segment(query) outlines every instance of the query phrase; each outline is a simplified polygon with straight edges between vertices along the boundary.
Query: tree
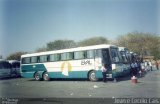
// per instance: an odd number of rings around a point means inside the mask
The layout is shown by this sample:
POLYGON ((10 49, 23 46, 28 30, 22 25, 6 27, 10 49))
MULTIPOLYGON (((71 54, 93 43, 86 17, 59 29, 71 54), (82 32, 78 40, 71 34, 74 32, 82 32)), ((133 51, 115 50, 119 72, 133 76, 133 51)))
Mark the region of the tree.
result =
POLYGON ((127 47, 129 50, 137 53, 143 57, 145 55, 152 55, 156 58, 159 57, 160 51, 160 47, 159 49, 160 45, 159 38, 157 35, 148 33, 132 32, 133 33, 129 33, 125 35, 121 36, 118 37, 117 40, 116 44, 119 46, 127 47))
POLYGON ((92 38, 86 39, 82 41, 78 42, 76 42, 72 40, 56 40, 52 42, 47 43, 47 46, 45 47, 40 48, 36 49, 36 52, 41 52, 55 50, 63 49, 70 48, 74 48, 80 46, 87 46, 92 45, 105 44, 110 42, 105 38, 103 37, 94 37, 92 38))
POLYGON ((72 40, 54 40, 56 41, 47 43, 47 49, 48 51, 52 50, 56 50, 63 49, 76 47, 76 43, 72 40))
POLYGON ((47 51, 47 48, 45 47, 41 47, 43 48, 38 48, 37 47, 36 52, 43 52, 47 51))
POLYGON ((105 44, 109 43, 109 42, 106 38, 102 37, 91 37, 93 38, 86 39, 77 43, 79 47, 80 46, 88 46, 92 45, 105 44))
POLYGON ((28 53, 26 52, 15 52, 17 53, 10 54, 7 58, 7 60, 16 60, 20 61, 21 57, 21 55, 28 53))
POLYGON ((155 61, 156 60, 160 59, 160 37, 157 38, 156 36, 154 41, 156 45, 157 43, 157 45, 153 47, 154 46, 150 46, 151 50, 152 50, 151 53, 154 57, 155 61), (155 42, 155 40, 156 40, 156 41, 155 42))

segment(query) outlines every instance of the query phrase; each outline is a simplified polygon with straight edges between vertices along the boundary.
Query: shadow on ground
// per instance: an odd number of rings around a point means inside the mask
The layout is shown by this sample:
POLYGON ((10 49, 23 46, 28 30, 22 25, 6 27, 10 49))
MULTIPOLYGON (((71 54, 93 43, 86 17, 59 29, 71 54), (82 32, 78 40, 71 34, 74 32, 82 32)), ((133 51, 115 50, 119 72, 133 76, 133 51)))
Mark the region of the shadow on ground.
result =
POLYGON ((10 77, 0 78, 0 80, 8 80, 21 78, 20 76, 18 77, 10 77))

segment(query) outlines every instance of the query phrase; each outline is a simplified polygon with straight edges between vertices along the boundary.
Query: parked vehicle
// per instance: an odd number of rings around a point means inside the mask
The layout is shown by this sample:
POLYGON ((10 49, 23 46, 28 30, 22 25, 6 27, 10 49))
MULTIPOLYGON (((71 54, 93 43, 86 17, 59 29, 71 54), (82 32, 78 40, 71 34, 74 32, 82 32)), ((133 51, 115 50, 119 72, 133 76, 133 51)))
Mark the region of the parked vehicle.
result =
POLYGON ((8 60, 8 61, 11 65, 11 72, 12 76, 16 77, 20 77, 20 61, 14 60, 8 60))
POLYGON ((82 47, 67 49, 58 50, 54 51, 43 52, 30 54, 22 55, 21 58, 21 73, 22 77, 31 78, 35 78, 35 80, 39 80, 43 79, 44 80, 48 80, 51 78, 87 78, 92 81, 96 81, 97 79, 102 78, 102 72, 101 68, 103 64, 107 65, 111 67, 107 72, 107 77, 110 78, 116 78, 123 75, 124 70, 128 70, 125 66, 121 60, 119 50, 118 52, 118 47, 113 45, 108 45, 104 44, 106 45, 97 45, 82 47))
POLYGON ((131 74, 130 73, 131 68, 130 65, 131 62, 129 58, 130 53, 129 55, 129 50, 125 47, 118 47, 120 54, 122 57, 123 62, 125 66, 126 70, 124 70, 124 74, 127 75, 131 74))
POLYGON ((0 78, 11 77, 12 73, 11 75, 11 65, 8 61, 4 60, 0 60, 0 78))

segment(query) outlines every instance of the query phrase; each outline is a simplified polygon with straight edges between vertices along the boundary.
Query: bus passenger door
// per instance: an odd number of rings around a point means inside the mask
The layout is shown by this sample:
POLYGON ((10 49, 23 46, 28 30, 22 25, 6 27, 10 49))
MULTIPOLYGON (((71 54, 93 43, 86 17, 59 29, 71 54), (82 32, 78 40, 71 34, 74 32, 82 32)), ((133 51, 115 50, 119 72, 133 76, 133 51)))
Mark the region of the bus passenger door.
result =
POLYGON ((100 70, 102 65, 102 60, 101 55, 102 57, 101 50, 99 49, 97 50, 95 50, 94 64, 95 70, 100 70))
POLYGON ((102 78, 102 73, 101 69, 102 65, 102 57, 101 59, 102 53, 100 52, 103 52, 99 49, 97 50, 95 50, 94 64, 94 68, 96 71, 96 77, 98 78, 102 78))

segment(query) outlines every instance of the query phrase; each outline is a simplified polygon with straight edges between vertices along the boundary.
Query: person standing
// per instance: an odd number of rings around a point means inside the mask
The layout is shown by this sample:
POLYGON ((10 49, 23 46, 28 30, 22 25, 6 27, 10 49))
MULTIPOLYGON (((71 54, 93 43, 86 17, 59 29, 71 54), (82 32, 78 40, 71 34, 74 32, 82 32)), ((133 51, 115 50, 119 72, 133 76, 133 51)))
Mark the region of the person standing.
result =
POLYGON ((152 65, 151 61, 149 61, 150 71, 152 71, 152 65))
POLYGON ((135 76, 135 63, 134 60, 131 64, 131 75, 135 76))
POLYGON ((156 60, 156 65, 158 71, 159 69, 159 65, 157 61, 156 60))
POLYGON ((147 61, 145 61, 145 69, 147 73, 149 70, 149 62, 147 61))
POLYGON ((103 78, 103 82, 106 82, 106 74, 107 70, 105 64, 102 64, 102 72, 103 78))
POLYGON ((145 73, 145 68, 143 60, 141 63, 141 68, 142 74, 145 73))
POLYGON ((138 61, 135 61, 134 65, 135 69, 135 74, 136 76, 139 70, 138 61))
POLYGON ((150 71, 152 71, 150 69, 150 65, 148 60, 147 63, 147 70, 150 71))

